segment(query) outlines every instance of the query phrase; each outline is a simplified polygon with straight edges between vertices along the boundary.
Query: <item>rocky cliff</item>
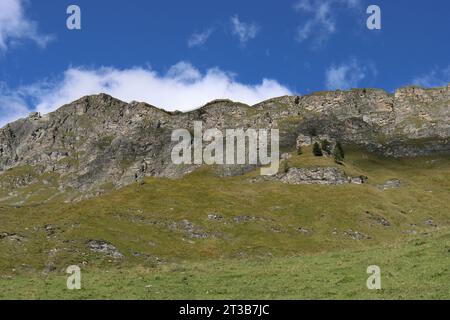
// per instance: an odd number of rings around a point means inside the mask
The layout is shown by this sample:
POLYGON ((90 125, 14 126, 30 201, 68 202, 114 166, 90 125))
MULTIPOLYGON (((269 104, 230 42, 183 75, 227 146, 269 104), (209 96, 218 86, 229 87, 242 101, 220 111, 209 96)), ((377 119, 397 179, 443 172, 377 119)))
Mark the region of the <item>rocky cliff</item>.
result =
MULTIPOLYGON (((29 117, 9 124, 0 130, 0 177, 14 168, 32 168, 33 174, 28 174, 26 183, 31 183, 34 177, 48 173, 57 174, 61 188, 71 187, 80 190, 87 190, 96 185, 112 183, 117 187, 128 184, 145 176, 177 177, 193 170, 195 166, 180 166, 172 164, 170 154, 172 148, 171 135, 173 129, 183 128, 192 129, 193 121, 202 121, 204 129, 214 127, 221 129, 230 128, 280 128, 280 144, 283 151, 293 151, 297 144, 306 144, 318 137, 328 137, 346 144, 354 144, 372 151, 395 157, 406 157, 438 153, 450 153, 450 84, 448 87, 428 89, 417 87, 408 87, 397 90, 394 95, 378 89, 358 89, 347 91, 321 92, 303 96, 288 96, 276 98, 251 106, 227 100, 216 100, 192 112, 167 112, 150 105, 136 102, 126 103, 104 94, 84 97, 46 115, 32 113, 29 117)), ((241 174, 245 169, 234 170, 227 167, 222 169, 230 174, 241 174)))

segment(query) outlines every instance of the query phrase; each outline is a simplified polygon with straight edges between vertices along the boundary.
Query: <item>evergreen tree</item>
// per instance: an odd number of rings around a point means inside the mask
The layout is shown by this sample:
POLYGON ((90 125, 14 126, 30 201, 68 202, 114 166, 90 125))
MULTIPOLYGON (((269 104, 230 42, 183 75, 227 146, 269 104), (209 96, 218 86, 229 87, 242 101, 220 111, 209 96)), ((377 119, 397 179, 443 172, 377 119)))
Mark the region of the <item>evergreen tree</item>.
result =
POLYGON ((328 155, 331 155, 332 151, 332 147, 331 143, 327 140, 326 139, 321 141, 321 147, 324 152, 328 155))
POLYGON ((319 144, 320 143, 315 142, 313 148, 313 154, 318 157, 324 156, 323 155, 323 153, 321 148, 319 144))
POLYGON ((345 158, 345 154, 342 146, 340 142, 337 142, 335 147, 333 151, 333 154, 335 162, 341 165, 345 158))

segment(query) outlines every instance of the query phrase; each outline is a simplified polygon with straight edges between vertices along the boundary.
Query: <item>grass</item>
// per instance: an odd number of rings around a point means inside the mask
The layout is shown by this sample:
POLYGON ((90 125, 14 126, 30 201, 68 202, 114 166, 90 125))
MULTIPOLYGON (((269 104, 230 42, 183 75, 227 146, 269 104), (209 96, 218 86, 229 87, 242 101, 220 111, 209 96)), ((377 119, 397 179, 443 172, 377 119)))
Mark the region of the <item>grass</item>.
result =
POLYGON ((446 233, 387 246, 376 247, 368 250, 347 251, 297 257, 291 257, 251 260, 224 260, 192 263, 171 264, 153 268, 115 268, 82 271, 82 289, 73 291, 66 289, 66 277, 61 275, 42 276, 30 275, 22 275, 0 280, 0 298, 5 299, 450 299, 450 289, 448 282, 450 271, 450 235, 446 233), (369 265, 378 265, 381 269, 381 290, 368 290, 366 286, 368 275, 366 271, 369 265))
MULTIPOLYGON (((0 238, 0 298, 190 298, 356 298, 449 298, 448 285, 450 204, 450 157, 444 156, 398 159, 383 158, 348 147, 344 166, 335 164, 332 158, 317 158, 307 149, 289 159, 289 166, 338 166, 349 175, 362 175, 370 177, 367 185, 322 186, 314 185, 288 185, 274 181, 251 183, 252 179, 259 171, 236 177, 218 177, 211 173, 212 168, 204 167, 180 179, 145 178, 144 184, 134 184, 92 199, 74 203, 66 203, 62 200, 72 195, 58 193, 56 177, 48 177, 46 185, 40 177, 35 184, 13 190, 18 193, 0 202, 0 233, 19 235, 21 241, 6 237, 0 238), (83 266, 84 289, 78 292, 67 292, 64 288, 66 267, 73 264, 83 266), (384 290, 374 293, 365 288, 366 269, 369 264, 379 264, 383 271, 384 290), (110 242, 124 255, 124 259, 114 259, 106 255, 90 251, 86 244, 90 240, 104 240, 110 242), (392 178, 401 179, 402 188, 383 191, 378 185, 392 178), (368 237, 358 240, 348 235, 355 230, 368 237), (380 224, 381 219, 388 221, 389 225, 380 224), (209 219, 213 214, 219 219, 209 219), (22 198, 23 204, 15 205, 22 198), (145 287, 150 282, 151 289, 145 287)), ((17 174, 29 173, 26 167, 17 174)), ((5 177, 15 175, 13 169, 5 177)), ((1 190, 6 195, 12 190, 1 190)))

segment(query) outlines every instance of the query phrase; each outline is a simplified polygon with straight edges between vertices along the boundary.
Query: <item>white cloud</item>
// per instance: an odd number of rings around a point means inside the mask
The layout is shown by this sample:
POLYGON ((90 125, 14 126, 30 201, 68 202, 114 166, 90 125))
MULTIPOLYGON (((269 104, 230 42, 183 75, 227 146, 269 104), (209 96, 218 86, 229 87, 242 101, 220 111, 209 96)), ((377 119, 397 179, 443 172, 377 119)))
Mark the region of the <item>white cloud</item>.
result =
POLYGON ((440 87, 448 85, 450 82, 450 65, 445 68, 441 69, 435 68, 428 73, 417 77, 413 79, 412 84, 417 85, 419 85, 425 87, 440 87))
POLYGON ((373 63, 368 62, 364 64, 356 59, 352 59, 348 62, 337 65, 333 65, 327 69, 326 74, 326 80, 325 84, 327 89, 332 90, 336 90, 338 89, 345 90, 358 87, 361 81, 365 79, 369 76, 374 76, 378 73, 373 63))
POLYGON ((28 114, 29 112, 27 105, 23 98, 16 92, 12 92, 4 83, 0 83, 0 128, 4 126, 5 124, 24 116, 28 114))
POLYGON ((51 37, 47 35, 43 35, 38 33, 36 22, 30 20, 26 17, 22 0, 0 0, 0 51, 4 51, 8 49, 9 46, 17 44, 24 40, 29 40, 33 41, 42 47, 45 47, 47 43, 51 40, 51 37))
POLYGON ((194 32, 189 38, 187 42, 188 43, 188 47, 193 48, 191 47, 203 46, 208 40, 214 31, 214 29, 213 28, 209 28, 201 32, 194 32))
POLYGON ((236 15, 232 17, 231 16, 232 33, 239 38, 241 45, 245 45, 249 40, 254 39, 257 35, 259 31, 259 27, 257 24, 253 23, 249 23, 241 22, 238 16, 236 15))
POLYGON ((11 91, 5 92, 0 91, 0 123, 4 123, 24 114, 30 109, 45 113, 52 111, 83 96, 103 92, 125 101, 143 101, 168 110, 179 110, 184 111, 193 109, 215 99, 226 98, 252 105, 273 97, 292 94, 290 90, 276 81, 264 78, 257 84, 245 84, 236 80, 234 75, 216 68, 210 69, 203 73, 187 62, 181 62, 171 67, 165 74, 160 74, 152 69, 144 68, 120 69, 103 67, 99 69, 69 68, 59 80, 52 83, 41 82, 25 87, 17 88, 15 99, 11 100, 11 91), (27 107, 24 101, 33 101, 34 108, 27 107))
POLYGON ((360 0, 299 0, 294 6, 295 11, 299 12, 309 17, 304 24, 300 25, 297 29, 296 39, 300 42, 303 42, 314 37, 314 45, 319 46, 328 40, 330 36, 336 32, 337 28, 336 24, 337 16, 336 12, 338 8, 357 9, 361 5, 360 0))

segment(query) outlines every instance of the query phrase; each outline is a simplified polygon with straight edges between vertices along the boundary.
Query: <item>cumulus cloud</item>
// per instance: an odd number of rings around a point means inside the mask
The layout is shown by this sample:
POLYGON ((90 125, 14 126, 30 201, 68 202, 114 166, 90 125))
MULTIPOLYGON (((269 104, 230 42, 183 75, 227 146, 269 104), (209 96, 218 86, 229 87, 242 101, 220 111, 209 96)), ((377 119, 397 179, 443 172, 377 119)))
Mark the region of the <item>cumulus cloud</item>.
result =
POLYGON ((339 8, 357 9, 361 5, 360 0, 299 0, 294 6, 294 10, 308 17, 304 23, 297 28, 296 38, 299 42, 303 42, 314 37, 313 41, 315 46, 320 46, 329 39, 329 37, 337 31, 336 20, 337 20, 336 11, 339 8))
POLYGON ((240 21, 238 15, 232 16, 231 19, 232 31, 233 35, 237 36, 241 44, 241 45, 245 45, 249 40, 254 39, 257 35, 259 31, 259 26, 255 23, 247 23, 240 21))
POLYGON ((189 38, 187 42, 188 43, 188 47, 192 48, 193 47, 203 46, 208 40, 212 34, 213 34, 214 30, 213 28, 209 28, 201 32, 194 32, 189 38))
POLYGON ((425 87, 440 87, 445 86, 450 83, 450 65, 445 68, 435 68, 428 73, 426 74, 421 75, 413 79, 412 84, 417 85, 419 85, 425 87))
POLYGON ((52 37, 47 35, 43 35, 38 32, 37 23, 26 17, 22 0, 0 0, 0 51, 4 51, 8 49, 9 46, 19 43, 25 40, 30 40, 42 47, 45 47, 52 37))
POLYGON ((339 65, 333 65, 329 67, 326 71, 326 80, 325 84, 327 89, 332 90, 345 90, 358 87, 362 80, 366 79, 369 76, 374 76, 378 73, 374 64, 370 62, 362 63, 356 59, 352 59, 348 62, 346 62, 339 65))
POLYGON ((276 81, 264 78, 257 84, 246 84, 239 82, 233 74, 214 68, 202 72, 189 63, 185 62, 180 62, 171 67, 168 71, 162 74, 148 68, 119 69, 107 67, 97 69, 77 68, 73 67, 66 70, 64 74, 57 81, 49 82, 42 82, 15 89, 16 94, 11 96, 11 91, 0 93, 0 106, 1 114, 0 123, 4 124, 32 109, 44 113, 52 111, 83 96, 103 92, 125 101, 143 101, 168 110, 179 110, 184 111, 193 109, 215 99, 225 98, 246 103, 251 105, 273 97, 292 94, 290 90, 276 81), (30 107, 30 100, 35 107, 30 107), (27 105, 24 101, 29 101, 27 105))

